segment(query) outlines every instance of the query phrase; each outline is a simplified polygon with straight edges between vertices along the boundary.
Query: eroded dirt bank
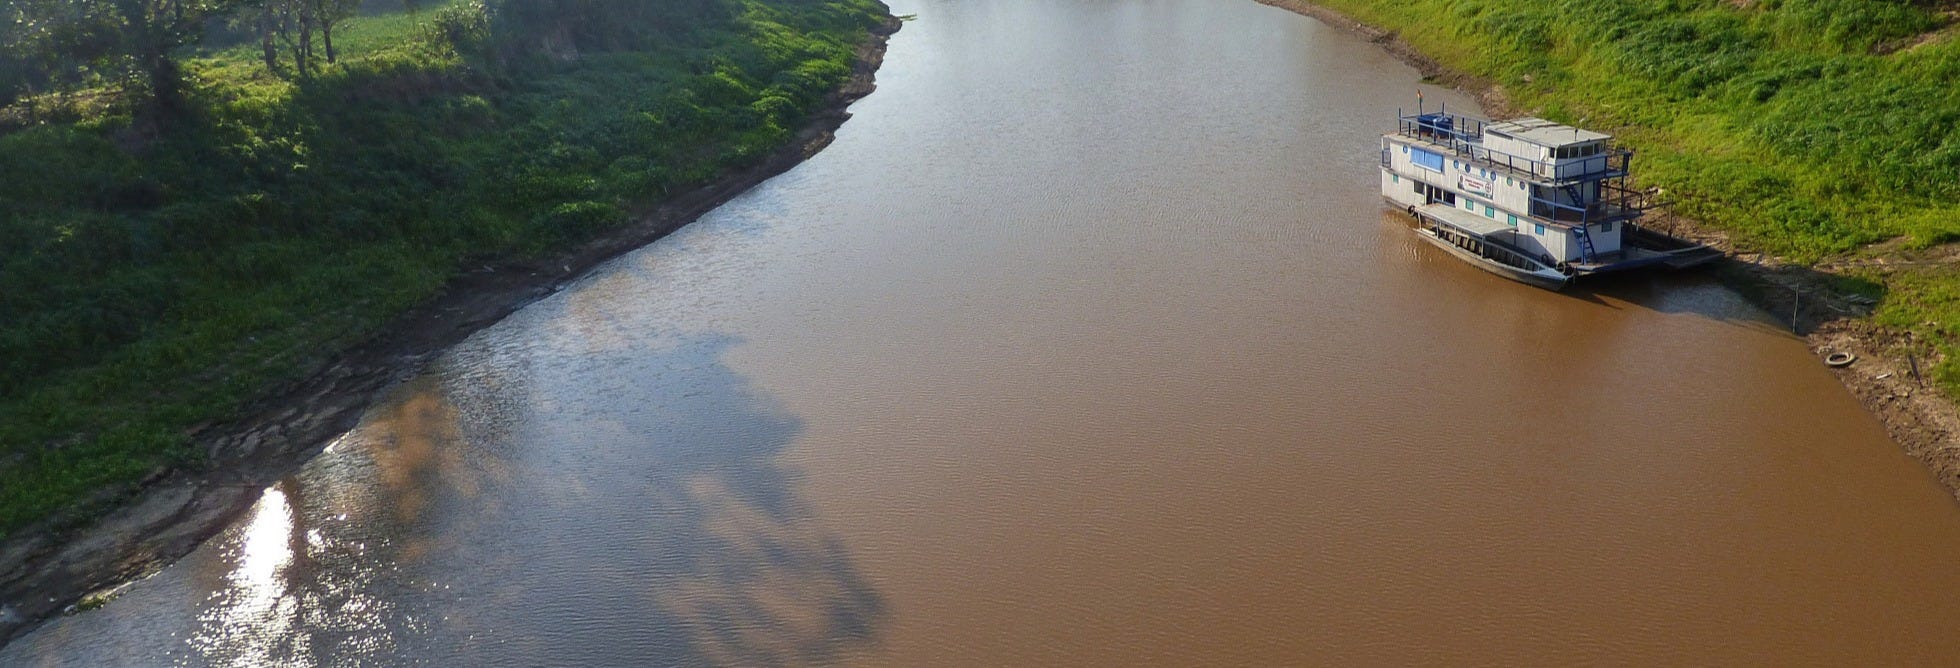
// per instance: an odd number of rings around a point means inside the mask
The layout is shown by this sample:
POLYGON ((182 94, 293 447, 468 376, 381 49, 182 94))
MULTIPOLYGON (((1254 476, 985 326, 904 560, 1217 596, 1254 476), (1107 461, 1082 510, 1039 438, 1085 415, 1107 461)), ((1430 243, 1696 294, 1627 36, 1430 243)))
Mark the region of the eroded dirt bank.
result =
MULTIPOLYGON (((1714 270, 1718 277, 1760 307, 1789 323, 1793 331, 1803 336, 1820 361, 1834 352, 1849 352, 1858 357, 1852 365, 1832 370, 1908 453, 1923 463, 1947 490, 1960 501, 1960 408, 1923 377, 1940 360, 1905 334, 1891 331, 1868 321, 1872 303, 1853 294, 1841 293, 1833 284, 1834 274, 1755 254, 1738 254, 1727 235, 1695 220, 1669 215, 1665 225, 1675 233, 1721 248, 1728 255, 1714 270)), ((1396 34, 1304 0, 1256 0, 1261 3, 1311 17, 1336 28, 1360 34, 1408 63, 1429 79, 1472 95, 1494 118, 1530 113, 1513 105, 1501 85, 1448 68, 1414 48, 1396 34)))
POLYGON ((81 528, 28 527, 0 542, 0 646, 20 636, 50 617, 100 599, 184 555, 246 512, 264 488, 291 473, 354 424, 383 391, 419 373, 450 346, 559 288, 600 263, 657 240, 761 182, 790 169, 827 146, 849 116, 847 106, 872 92, 889 36, 900 28, 899 20, 890 16, 860 49, 854 73, 807 122, 790 143, 749 168, 724 174, 711 182, 640 212, 633 223, 549 260, 490 267, 453 280, 443 295, 399 318, 384 335, 349 350, 310 377, 275 390, 244 413, 251 416, 235 423, 210 426, 195 436, 212 464, 197 471, 158 471, 111 512, 81 528))

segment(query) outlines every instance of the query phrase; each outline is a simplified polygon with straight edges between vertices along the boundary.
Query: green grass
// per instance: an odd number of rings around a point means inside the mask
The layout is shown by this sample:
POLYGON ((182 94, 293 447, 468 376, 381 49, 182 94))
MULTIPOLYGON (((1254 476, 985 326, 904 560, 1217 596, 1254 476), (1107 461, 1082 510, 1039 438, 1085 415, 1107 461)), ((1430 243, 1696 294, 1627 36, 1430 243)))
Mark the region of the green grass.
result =
MULTIPOLYGON (((1960 240, 1960 94, 1960 43, 1936 3, 1886 0, 1627 0, 1609 3, 1575 0, 1317 0, 1320 4, 1400 34, 1403 39, 1445 65, 1500 84, 1515 106, 1550 118, 1611 131, 1640 152, 1634 170, 1643 185, 1658 188, 1679 211, 1731 233, 1737 246, 1803 263, 1870 253, 1868 245, 1895 239, 1886 252, 1919 253, 1960 240)), ((1918 332, 1948 354, 1940 372, 1948 391, 1960 398, 1960 360, 1954 337, 1960 334, 1960 272, 1918 270, 1870 276, 1886 288, 1878 320, 1918 332)))
POLYGON ((0 134, 0 513, 0 534, 52 516, 84 517, 83 499, 108 499, 159 467, 204 466, 188 435, 196 426, 228 417, 267 389, 315 370, 335 352, 372 335, 390 318, 435 295, 451 277, 483 263, 546 254, 623 223, 630 211, 776 149, 850 70, 851 54, 883 9, 869 0, 697 0, 687 18, 567 59, 514 57, 522 26, 500 26, 490 43, 455 45, 429 36, 440 11, 355 18, 336 34, 342 61, 303 81, 264 71, 254 43, 184 56, 196 114, 159 138, 134 137, 126 111, 0 134))

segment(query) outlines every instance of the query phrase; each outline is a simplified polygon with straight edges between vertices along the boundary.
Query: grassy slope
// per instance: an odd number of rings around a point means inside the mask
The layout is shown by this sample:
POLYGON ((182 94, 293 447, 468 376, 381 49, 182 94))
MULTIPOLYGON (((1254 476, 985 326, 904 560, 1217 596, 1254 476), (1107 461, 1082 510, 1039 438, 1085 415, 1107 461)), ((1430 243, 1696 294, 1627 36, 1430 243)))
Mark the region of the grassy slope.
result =
MULTIPOLYGON (((1318 3, 1391 31, 1442 63, 1501 84, 1516 106, 1559 120, 1612 130, 1641 152, 1635 171, 1644 185, 1658 187, 1681 212, 1731 232, 1737 245, 1801 262, 1864 260, 1874 255, 1943 256, 1960 237, 1960 84, 1960 43, 1932 3, 1892 0, 1517 0, 1314 0, 1318 3)), ((1960 364, 1953 342, 1960 336, 1960 266, 1934 263, 1886 270, 1862 269, 1850 273, 1885 292, 1875 318, 1882 324, 1915 330, 1948 353, 1939 373, 1948 391, 1960 397, 1960 364)))
POLYGON ((270 385, 316 369, 332 352, 372 335, 388 318, 435 294, 449 277, 490 260, 538 255, 624 222, 628 210, 770 152, 849 74, 854 49, 883 8, 868 0, 706 0, 725 9, 725 18, 666 32, 636 51, 588 52, 571 60, 488 67, 431 37, 432 11, 354 19, 337 33, 342 63, 303 83, 266 73, 252 45, 187 58, 198 118, 147 146, 128 138, 126 115, 0 134, 0 528, 1 534, 132 483, 159 467, 198 464, 186 433, 201 423, 224 418, 270 385))

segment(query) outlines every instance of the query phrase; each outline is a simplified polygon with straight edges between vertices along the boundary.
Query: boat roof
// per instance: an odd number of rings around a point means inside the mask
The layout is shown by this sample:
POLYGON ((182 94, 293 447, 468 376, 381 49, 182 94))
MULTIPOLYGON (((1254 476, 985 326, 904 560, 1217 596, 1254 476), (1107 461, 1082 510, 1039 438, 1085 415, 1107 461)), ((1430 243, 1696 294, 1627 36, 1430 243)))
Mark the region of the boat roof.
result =
POLYGON ((1533 117, 1522 118, 1490 123, 1483 128, 1486 133, 1498 133, 1541 146, 1557 147, 1611 139, 1608 135, 1533 117))
POLYGON ((1444 223, 1479 236, 1487 236, 1496 232, 1512 230, 1511 226, 1506 222, 1444 204, 1428 204, 1420 207, 1421 212, 1444 223))

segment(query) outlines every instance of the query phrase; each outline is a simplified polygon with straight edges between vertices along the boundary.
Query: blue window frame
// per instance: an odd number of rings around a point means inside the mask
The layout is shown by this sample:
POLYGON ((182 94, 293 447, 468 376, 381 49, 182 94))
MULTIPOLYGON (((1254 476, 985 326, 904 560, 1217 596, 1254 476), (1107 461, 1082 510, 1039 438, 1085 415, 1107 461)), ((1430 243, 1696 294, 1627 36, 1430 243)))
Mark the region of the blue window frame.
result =
POLYGON ((1419 167, 1440 173, 1444 171, 1444 159, 1442 154, 1418 148, 1411 150, 1411 161, 1419 167))
POLYGON ((1513 214, 1507 214, 1508 224, 1512 227, 1517 227, 1517 217, 1513 214))
POLYGON ((1535 234, 1540 235, 1544 235, 1546 230, 1545 231, 1545 226, 1541 224, 1537 224, 1535 227, 1535 234))

